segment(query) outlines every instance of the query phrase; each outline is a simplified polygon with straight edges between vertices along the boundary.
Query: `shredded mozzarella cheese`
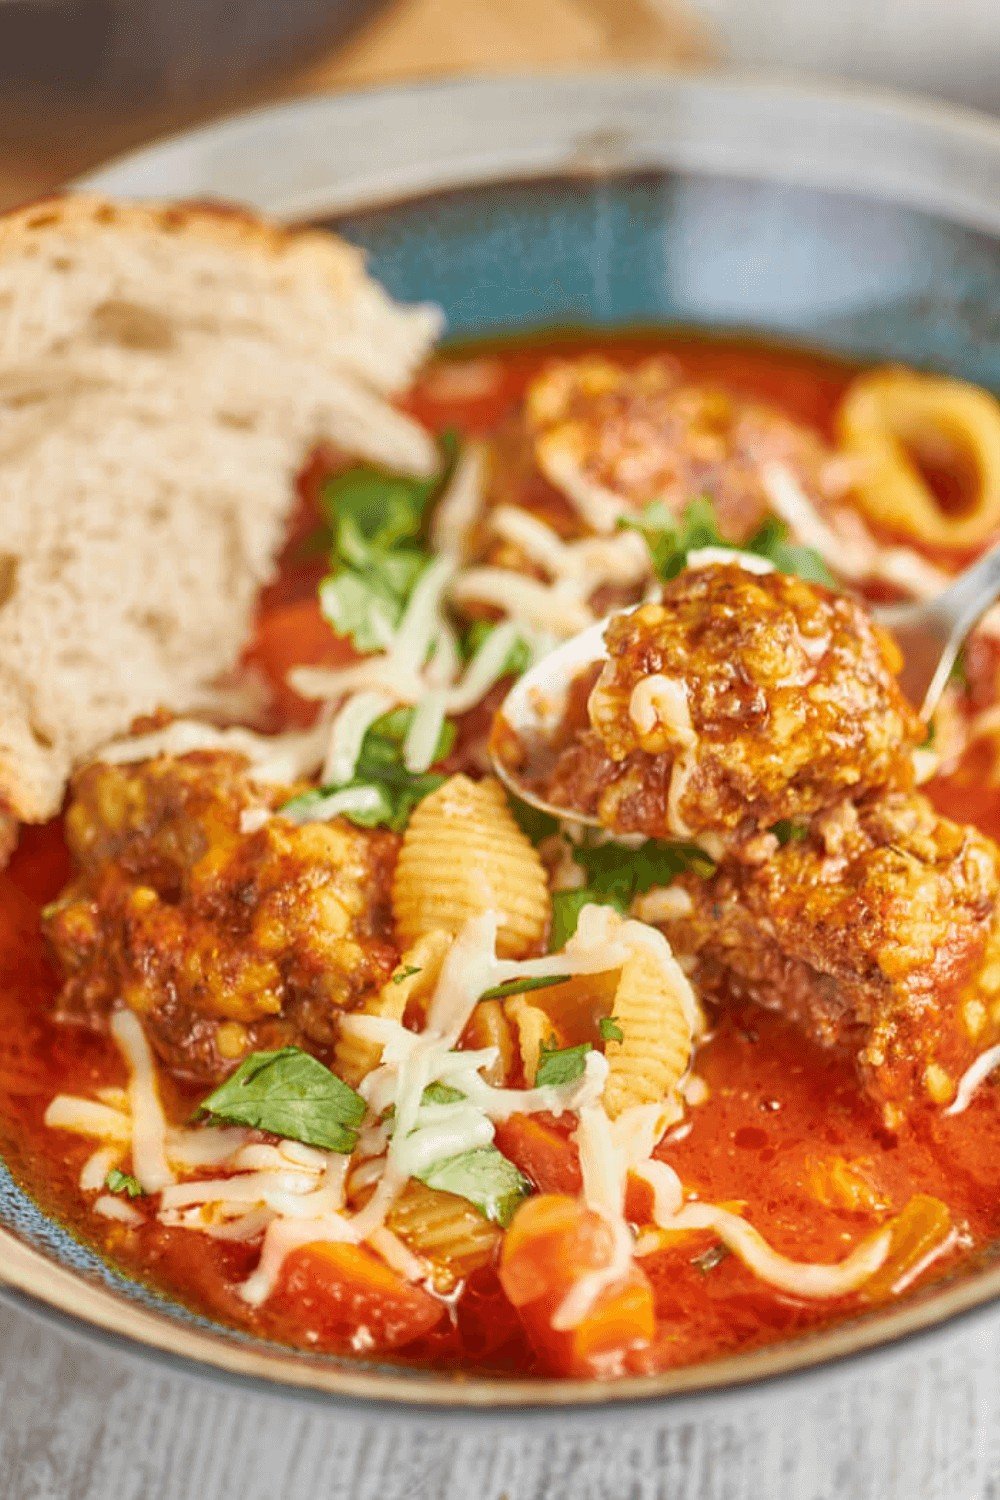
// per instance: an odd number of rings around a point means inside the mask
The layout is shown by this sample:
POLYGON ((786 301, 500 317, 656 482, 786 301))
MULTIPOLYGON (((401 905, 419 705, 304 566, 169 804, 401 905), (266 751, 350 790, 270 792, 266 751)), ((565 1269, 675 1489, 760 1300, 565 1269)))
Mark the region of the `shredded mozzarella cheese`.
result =
POLYGON ((968 1108, 973 1098, 987 1078, 1000 1066, 1000 1044, 989 1048, 980 1055, 960 1078, 955 1098, 951 1104, 944 1110, 944 1114, 950 1116, 962 1113, 968 1108))
POLYGON ((196 721, 177 719, 160 730, 112 742, 104 747, 94 759, 111 764, 133 763, 163 755, 180 756, 199 751, 228 751, 245 756, 250 762, 254 774, 259 780, 278 783, 289 782, 314 774, 322 763, 328 730, 324 724, 306 731, 266 736, 241 728, 220 729, 196 721))
POLYGON ((159 1096, 153 1056, 139 1019, 130 1009, 122 1008, 113 1013, 110 1023, 110 1030, 131 1071, 128 1092, 132 1118, 132 1137, 131 1141, 133 1172, 145 1192, 152 1193, 160 1191, 176 1180, 166 1154, 167 1126, 159 1096))
POLYGON ((106 1218, 120 1222, 130 1227, 134 1227, 143 1222, 143 1215, 134 1205, 112 1194, 103 1194, 97 1198, 92 1206, 94 1211, 106 1218))

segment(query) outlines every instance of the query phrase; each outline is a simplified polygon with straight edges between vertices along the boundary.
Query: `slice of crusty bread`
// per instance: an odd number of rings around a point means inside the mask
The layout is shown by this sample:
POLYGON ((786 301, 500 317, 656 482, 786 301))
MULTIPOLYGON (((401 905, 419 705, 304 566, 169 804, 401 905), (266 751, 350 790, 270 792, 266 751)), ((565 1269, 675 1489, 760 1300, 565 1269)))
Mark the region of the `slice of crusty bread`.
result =
POLYGON ((66 196, 0 218, 0 811, 31 822, 56 812, 72 766, 145 711, 183 708, 200 686, 232 665, 244 640, 256 591, 270 573, 293 498, 293 476, 313 443, 320 439, 402 470, 427 473, 436 459, 430 437, 386 398, 406 385, 440 329, 435 308, 398 306, 365 272, 360 253, 327 233, 288 231, 240 213, 183 206, 123 204, 66 196))

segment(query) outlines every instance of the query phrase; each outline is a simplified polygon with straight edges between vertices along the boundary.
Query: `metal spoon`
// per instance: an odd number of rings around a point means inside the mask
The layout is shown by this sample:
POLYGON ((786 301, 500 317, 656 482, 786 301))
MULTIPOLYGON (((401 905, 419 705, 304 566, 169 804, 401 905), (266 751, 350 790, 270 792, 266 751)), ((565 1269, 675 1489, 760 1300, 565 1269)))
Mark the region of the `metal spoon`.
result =
MULTIPOLYGON (((895 636, 905 660, 900 676, 901 688, 912 703, 920 705, 920 717, 929 721, 969 633, 1000 595, 1000 543, 932 599, 909 604, 873 607, 870 614, 895 636)), ((503 719, 525 745, 550 740, 560 721, 569 685, 585 668, 606 658, 604 634, 608 621, 603 619, 565 642, 534 665, 513 687, 499 710, 503 719)), ((518 798, 541 811, 585 825, 599 826, 598 819, 548 802, 523 783, 491 746, 491 758, 496 775, 518 798)))
POLYGON ((900 647, 904 660, 899 681, 911 704, 920 705, 920 717, 928 722, 937 705, 967 636, 1000 595, 1000 547, 999 543, 962 573, 944 590, 933 598, 915 603, 876 607, 871 610, 872 617, 893 635, 900 647))

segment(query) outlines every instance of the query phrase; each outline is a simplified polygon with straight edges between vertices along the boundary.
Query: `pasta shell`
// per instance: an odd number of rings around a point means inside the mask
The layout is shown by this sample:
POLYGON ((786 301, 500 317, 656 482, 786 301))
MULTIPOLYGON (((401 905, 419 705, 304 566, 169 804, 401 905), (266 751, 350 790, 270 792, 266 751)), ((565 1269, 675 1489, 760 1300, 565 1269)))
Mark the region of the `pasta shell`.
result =
POLYGON ((412 1179, 405 1187, 388 1215, 387 1226, 413 1252, 429 1262, 433 1272, 434 1284, 439 1291, 448 1291, 475 1270, 493 1262, 502 1232, 465 1200, 452 1194, 430 1188, 412 1179))
POLYGON ((683 1003, 653 952, 639 947, 630 954, 621 971, 612 1013, 623 1035, 622 1042, 608 1041, 604 1050, 610 1068, 604 1091, 604 1106, 613 1120, 631 1106, 657 1103, 667 1098, 681 1081, 689 1065, 693 1043, 691 1026, 683 1003))
POLYGON ((542 1048, 553 1035, 553 1024, 546 1012, 526 999, 523 995, 509 997, 505 1004, 505 1012, 516 1029, 522 1068, 526 1084, 530 1087, 534 1084, 542 1048))
POLYGON ((1000 528, 1000 403, 988 391, 957 380, 896 369, 883 369, 861 376, 850 385, 837 418, 843 447, 860 462, 855 498, 873 520, 920 543, 965 550, 983 543, 1000 528), (956 506, 943 507, 935 492, 942 483, 955 490, 956 506), (937 476, 938 484, 929 483, 928 472, 937 476))
MULTIPOLYGON (((444 958, 451 944, 451 935, 436 929, 428 933, 403 953, 394 975, 360 1007, 361 1013, 402 1021, 411 1002, 426 1001, 434 991, 444 958)), ((334 1048, 334 1072, 354 1088, 379 1064, 381 1053, 377 1044, 355 1034, 349 1029, 340 1029, 334 1048)))
POLYGON ((405 947, 437 927, 456 934, 468 920, 494 909, 499 917, 497 952, 505 958, 527 957, 541 945, 549 925, 551 905, 544 867, 537 851, 516 824, 499 783, 489 778, 478 782, 457 774, 417 805, 406 831, 396 868, 393 887, 393 907, 400 942, 405 947))

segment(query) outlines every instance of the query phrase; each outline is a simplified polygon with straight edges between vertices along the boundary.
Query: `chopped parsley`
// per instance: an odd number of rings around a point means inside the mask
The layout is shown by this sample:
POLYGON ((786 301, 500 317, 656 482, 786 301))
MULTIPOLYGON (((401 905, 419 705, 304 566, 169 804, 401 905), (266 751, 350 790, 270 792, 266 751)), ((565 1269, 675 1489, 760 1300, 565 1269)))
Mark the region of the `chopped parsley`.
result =
MULTIPOLYGON (((522 635, 513 642, 501 666, 498 676, 518 676, 524 673, 531 664, 532 656, 531 645, 522 635)), ((485 620, 475 620, 465 631, 460 643, 463 656, 468 660, 474 657, 497 628, 497 623, 485 620)))
POLYGON ((685 567, 689 552, 707 547, 726 546, 718 530, 713 504, 707 496, 701 496, 689 502, 679 518, 663 500, 655 500, 646 505, 636 518, 622 518, 619 522, 621 528, 638 530, 646 542, 655 571, 662 581, 667 582, 677 576, 685 567))
POLYGON ((484 991, 480 997, 481 1000, 501 999, 508 996, 531 992, 567 982, 570 976, 566 974, 557 975, 517 978, 504 982, 484 991))
POLYGON ((583 887, 554 893, 550 947, 553 952, 560 950, 575 932, 581 909, 591 903, 610 905, 624 915, 634 898, 656 886, 667 885, 680 873, 691 871, 706 879, 714 873, 716 863, 694 843, 648 840, 635 850, 612 842, 597 844, 581 843, 573 848, 573 859, 585 871, 586 883, 583 887))
POLYGON ((786 524, 778 518, 769 516, 747 543, 746 550, 771 562, 779 572, 797 576, 808 582, 834 588, 835 580, 822 557, 815 549, 797 544, 789 540, 789 530, 786 524))
POLYGON ((818 552, 790 541, 788 528, 779 518, 769 516, 744 545, 739 547, 724 539, 719 531, 712 501, 706 496, 700 496, 689 503, 678 518, 662 500, 653 500, 634 518, 624 518, 618 523, 623 527, 638 531, 646 542, 657 575, 664 582, 670 581, 682 571, 691 552, 709 547, 748 552, 769 561, 779 572, 796 575, 809 582, 834 586, 835 580, 818 552))
MULTIPOLYGON (((366 733, 353 778, 343 785, 326 785, 299 795, 283 805, 278 811, 298 821, 320 821, 330 813, 331 799, 346 791, 371 791, 370 806, 362 810, 341 809, 341 815, 358 825, 368 827, 385 826, 399 833, 404 829, 416 805, 445 781, 445 776, 432 772, 413 773, 406 768, 403 757, 403 747, 414 710, 408 707, 396 709, 378 719, 366 733)), ((454 723, 446 720, 433 755, 436 761, 445 757, 453 746, 456 732, 454 723)))
POLYGON ((586 1055, 592 1050, 590 1042, 558 1049, 553 1039, 549 1044, 542 1044, 535 1080, 536 1087, 567 1085, 576 1081, 584 1074, 586 1063, 586 1055))
POLYGON ((399 985, 409 978, 418 975, 421 971, 420 966, 404 966, 396 970, 391 977, 391 982, 395 985, 399 985))
POLYGON ((508 793, 508 801, 512 814, 521 830, 533 844, 538 844, 559 832, 560 823, 557 818, 508 793))
POLYGON ((421 1104, 455 1104, 463 1101, 466 1096, 458 1089, 439 1081, 431 1082, 424 1090, 421 1099, 421 1104))
POLYGON ((601 1017, 598 1024, 600 1037, 605 1041, 614 1041, 620 1043, 624 1042, 624 1033, 618 1020, 615 1016, 601 1017))
POLYGON ((518 1168, 492 1144, 472 1149, 434 1163, 417 1176, 426 1186, 465 1198, 488 1220, 504 1228, 508 1226, 519 1204, 531 1191, 531 1184, 518 1168))
POLYGON ((578 888, 569 890, 554 892, 552 896, 552 918, 550 936, 550 951, 560 951, 575 933, 583 907, 594 902, 600 902, 600 898, 586 888, 578 888))
POLYGON ((126 1196, 132 1200, 145 1195, 145 1191, 137 1178, 116 1168, 110 1170, 107 1175, 105 1185, 109 1192, 126 1196))
POLYGON ((775 823, 770 830, 777 838, 780 845, 784 846, 790 843, 802 842, 808 839, 810 830, 808 823, 784 819, 775 823))
POLYGON ((349 1154, 357 1144, 357 1130, 366 1112, 365 1100, 318 1060, 295 1046, 255 1053, 247 1057, 236 1071, 202 1103, 201 1112, 218 1120, 251 1127, 326 1150, 349 1154))
POLYGON ((387 648, 401 619, 412 590, 431 558, 424 539, 426 517, 432 503, 452 475, 458 451, 458 436, 450 431, 441 438, 442 463, 438 474, 426 479, 393 473, 368 463, 356 464, 329 479, 320 497, 327 524, 331 571, 319 587, 321 613, 338 633, 350 637, 361 652, 376 652, 387 648))

